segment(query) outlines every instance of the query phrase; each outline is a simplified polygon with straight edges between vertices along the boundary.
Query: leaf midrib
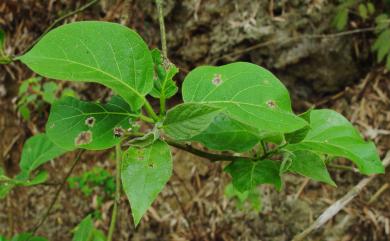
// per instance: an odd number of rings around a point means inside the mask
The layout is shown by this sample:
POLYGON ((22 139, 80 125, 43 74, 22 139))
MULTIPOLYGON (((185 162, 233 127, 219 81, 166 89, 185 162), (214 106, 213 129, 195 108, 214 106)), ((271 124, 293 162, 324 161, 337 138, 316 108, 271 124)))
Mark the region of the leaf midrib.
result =
POLYGON ((127 87, 139 97, 143 100, 145 100, 145 97, 131 86, 122 80, 115 76, 107 72, 97 68, 93 66, 87 65, 86 64, 71 60, 67 59, 55 58, 51 57, 39 56, 40 57, 33 56, 31 57, 30 55, 30 59, 43 59, 59 61, 66 62, 73 64, 79 65, 101 73, 111 78, 112 79, 117 81, 127 87))

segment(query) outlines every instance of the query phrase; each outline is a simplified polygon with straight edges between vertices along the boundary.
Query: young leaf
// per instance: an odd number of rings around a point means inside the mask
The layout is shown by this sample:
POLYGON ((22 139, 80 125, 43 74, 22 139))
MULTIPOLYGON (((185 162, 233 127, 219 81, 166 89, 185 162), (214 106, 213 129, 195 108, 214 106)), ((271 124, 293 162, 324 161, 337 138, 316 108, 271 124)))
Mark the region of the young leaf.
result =
POLYGON ((323 109, 321 110, 314 110, 310 112, 310 126, 311 128, 306 137, 300 143, 288 145, 286 148, 291 151, 302 150, 306 150, 319 152, 349 159, 355 163, 359 169, 361 173, 365 174, 384 173, 384 168, 379 158, 375 145, 371 142, 365 142, 359 133, 348 120, 338 113, 331 110, 323 109))
POLYGON ((163 128, 166 134, 177 140, 188 140, 206 129, 217 115, 221 112, 221 108, 210 106, 204 104, 192 103, 185 103, 175 106, 173 109, 169 110, 163 124, 163 128))
POLYGON ((273 74, 259 66, 250 63, 238 62, 218 67, 206 66, 199 67, 191 71, 185 78, 182 91, 184 102, 193 102, 223 108, 225 113, 230 117, 242 123, 253 127, 264 132, 276 132, 285 133, 292 132, 303 127, 308 124, 304 120, 294 115, 291 109, 291 103, 287 89, 273 74))
POLYGON ((336 29, 340 31, 344 29, 345 29, 348 23, 348 8, 343 8, 338 11, 336 16, 333 22, 333 24, 336 28, 336 29))
POLYGON ((135 225, 138 225, 139 221, 156 198, 158 194, 164 187, 171 175, 172 171, 172 158, 169 147, 164 141, 157 141, 152 145, 144 149, 139 149, 131 147, 124 153, 122 165, 121 177, 124 190, 130 202, 133 217, 135 225))
POLYGON ((49 32, 28 52, 24 55, 18 58, 35 72, 49 78, 64 80, 90 82, 94 82, 102 84, 112 89, 118 94, 124 98, 133 109, 139 109, 143 104, 145 100, 145 95, 150 92, 153 86, 153 61, 149 50, 146 44, 143 40, 137 33, 126 27, 119 24, 104 22, 86 21, 84 22, 77 22, 61 26, 49 32))
POLYGON ((229 150, 237 152, 244 152, 249 150, 259 142, 262 138, 259 131, 255 128, 244 124, 229 117, 225 113, 220 113, 214 118, 212 122, 207 128, 207 129, 190 139, 199 142, 211 149, 218 150, 222 151, 229 150))
POLYGON ((99 230, 94 227, 93 222, 93 221, 90 214, 87 217, 83 219, 77 227, 74 235, 72 241, 105 241, 107 240, 103 233, 99 230))
POLYGON ((282 183, 279 170, 280 166, 277 162, 270 160, 264 160, 254 161, 248 160, 243 158, 243 159, 236 161, 231 162, 225 169, 232 177, 232 182, 234 186, 238 191, 243 192, 251 190, 256 186, 262 184, 273 184, 280 191, 282 183))
POLYGON ((55 144, 48 138, 46 134, 37 134, 37 135, 30 137, 25 143, 23 147, 21 158, 19 165, 22 171, 26 173, 27 175, 41 165, 52 159, 64 154, 66 150, 60 147, 55 144))
POLYGON ((336 187, 336 185, 331 178, 324 162, 319 155, 313 152, 305 150, 298 150, 293 152, 291 157, 292 159, 291 165, 289 166, 288 170, 310 178, 314 180, 326 183, 336 187))
POLYGON ((361 4, 363 3, 359 4, 358 9, 360 17, 364 20, 366 20, 368 17, 368 11, 367 7, 363 4, 361 4))
POLYGON ((55 95, 58 88, 57 84, 53 82, 48 82, 43 85, 43 96, 42 96, 44 101, 51 104, 55 101, 56 97, 55 95))
POLYGON ((65 97, 53 103, 50 113, 48 121, 46 125, 46 131, 49 138, 60 147, 69 150, 73 150, 76 148, 82 148, 90 150, 100 150, 110 148, 120 141, 120 137, 116 136, 115 130, 125 132, 130 126, 130 121, 139 115, 133 112, 128 104, 121 98, 121 97, 115 96, 105 105, 94 102, 86 102, 70 97, 65 97))
POLYGON ((369 14, 371 15, 375 13, 375 7, 373 3, 372 2, 368 2, 367 5, 367 9, 369 14))
POLYGON ((156 98, 160 98, 162 93, 166 96, 164 97, 169 98, 176 94, 178 88, 176 84, 173 80, 173 77, 180 71, 174 64, 170 63, 164 63, 163 57, 158 49, 153 49, 151 53, 154 61, 155 69, 156 74, 154 80, 154 85, 150 95, 156 98))

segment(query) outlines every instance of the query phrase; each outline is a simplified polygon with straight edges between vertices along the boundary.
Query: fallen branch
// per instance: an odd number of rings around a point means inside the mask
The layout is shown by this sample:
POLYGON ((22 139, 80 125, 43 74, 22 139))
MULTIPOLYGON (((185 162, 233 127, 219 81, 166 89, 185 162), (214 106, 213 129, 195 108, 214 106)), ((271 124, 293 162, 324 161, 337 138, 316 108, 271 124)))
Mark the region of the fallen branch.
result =
MULTIPOLYGON (((335 216, 341 210, 355 198, 377 175, 373 175, 363 179, 345 195, 330 206, 306 229, 302 232, 295 236, 291 241, 300 241, 304 240, 313 231, 318 229, 335 216)), ((382 162, 386 168, 390 163, 390 151, 388 151, 385 157, 382 162)))

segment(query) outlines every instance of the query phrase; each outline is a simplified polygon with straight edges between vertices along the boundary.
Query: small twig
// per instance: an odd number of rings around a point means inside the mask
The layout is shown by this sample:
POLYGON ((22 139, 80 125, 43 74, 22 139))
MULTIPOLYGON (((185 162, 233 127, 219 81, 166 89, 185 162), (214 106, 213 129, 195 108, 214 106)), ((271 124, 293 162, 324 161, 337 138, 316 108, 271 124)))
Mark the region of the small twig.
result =
POLYGON ((155 0, 157 7, 159 19, 160 29, 161 38, 162 52, 165 59, 167 59, 167 52, 166 35, 165 28, 163 11, 162 4, 163 0, 155 0))
MULTIPOLYGON (((377 175, 373 175, 363 179, 345 195, 327 208, 309 227, 302 232, 295 236, 292 241, 301 241, 305 239, 312 231, 316 230, 322 226, 331 219, 341 210, 355 198, 377 175)), ((382 163, 386 168, 390 163, 390 151, 388 151, 384 159, 383 159, 382 163)))
POLYGON ((236 51, 235 53, 227 54, 218 58, 212 61, 215 63, 219 60, 226 58, 234 58, 238 57, 238 55, 246 53, 262 47, 265 47, 271 45, 280 43, 281 44, 285 44, 292 41, 303 39, 311 39, 332 38, 340 37, 344 36, 357 34, 367 32, 371 32, 375 31, 375 27, 371 27, 367 28, 364 28, 346 31, 337 33, 329 34, 322 34, 304 35, 296 36, 288 38, 280 38, 256 44, 250 47, 246 48, 245 49, 236 51))
POLYGON ((383 184, 379 190, 375 192, 375 193, 370 199, 368 202, 368 204, 371 204, 376 201, 379 197, 380 195, 381 197, 382 193, 386 191, 389 187, 390 186, 389 183, 384 183, 386 184, 383 184))
POLYGON ((306 187, 310 180, 309 178, 305 178, 303 182, 299 188, 297 192, 294 197, 295 200, 297 200, 302 193, 305 187, 306 187))
POLYGON ((86 9, 98 2, 100 0, 91 0, 91 1, 80 7, 62 16, 55 20, 52 24, 48 26, 42 34, 30 45, 23 51, 21 55, 28 51, 30 49, 46 34, 59 23, 65 19, 74 15, 85 10, 86 9))
POLYGON ((32 235, 30 237, 27 241, 29 241, 29 239, 35 235, 38 230, 44 223, 50 214, 58 198, 68 179, 75 168, 79 161, 81 156, 85 150, 80 150, 77 154, 70 169, 66 174, 66 175, 62 181, 61 184, 56 191, 56 192, 48 208, 45 213, 42 217, 38 223, 31 231, 32 235))
POLYGON ((244 158, 245 159, 252 160, 254 161, 258 159, 251 157, 250 157, 226 155, 215 154, 206 152, 203 151, 195 148, 190 145, 178 143, 174 141, 170 140, 165 140, 168 144, 179 149, 186 151, 190 153, 207 159, 213 162, 218 161, 236 161, 244 158))
POLYGON ((113 235, 115 228, 117 217, 118 207, 119 201, 120 203, 121 187, 121 165, 122 157, 121 153, 122 153, 120 144, 117 144, 115 148, 116 152, 116 185, 115 198, 114 205, 112 213, 111 221, 108 234, 107 241, 112 241, 113 235))
POLYGON ((335 169, 341 170, 350 171, 358 173, 359 172, 358 169, 355 168, 350 166, 341 165, 337 164, 330 163, 328 164, 327 165, 327 166, 335 169))

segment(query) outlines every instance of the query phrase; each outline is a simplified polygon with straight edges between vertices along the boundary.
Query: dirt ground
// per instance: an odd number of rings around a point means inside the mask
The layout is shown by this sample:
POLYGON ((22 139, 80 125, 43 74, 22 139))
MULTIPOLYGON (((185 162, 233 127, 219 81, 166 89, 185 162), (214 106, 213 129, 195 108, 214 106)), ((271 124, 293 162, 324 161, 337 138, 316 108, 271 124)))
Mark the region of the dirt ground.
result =
MULTIPOLYGON (((334 2, 325 0, 307 1, 292 1, 281 6, 270 1, 185 0, 181 1, 168 1, 165 6, 169 53, 171 60, 180 67, 182 72, 176 80, 180 83, 185 73, 195 66, 203 64, 221 64, 238 60, 250 61, 271 69, 288 87, 294 101, 294 109, 299 113, 314 105, 320 108, 333 108, 348 117, 367 139, 372 139, 377 145, 381 158, 390 150, 390 72, 374 64, 367 45, 370 40, 369 34, 339 38, 325 38, 310 40, 302 38, 287 42, 271 41, 276 39, 307 34, 329 33, 329 19, 334 10, 334 2)), ((176 241, 195 240, 213 240, 236 241, 243 240, 286 241, 309 226, 323 211, 357 184, 364 176, 349 170, 330 169, 330 173, 337 184, 336 188, 293 175, 284 175, 284 189, 278 192, 270 186, 260 187, 262 208, 259 213, 247 207, 238 208, 235 200, 225 197, 224 190, 229 181, 229 176, 222 171, 225 163, 214 163, 174 149, 174 175, 136 229, 133 225, 128 201, 123 196, 120 204, 119 221, 115 240, 172 240, 176 241)), ((387 168, 387 174, 378 176, 345 208, 329 222, 306 239, 315 241, 390 241, 390 175, 387 168), (375 196, 382 187, 384 191, 375 196)), ((15 105, 18 88, 22 80, 32 77, 32 73, 20 63, 0 66, 0 160, 9 175, 16 175, 22 146, 27 137, 44 130, 50 106, 46 105, 33 112, 30 121, 24 121, 17 112, 15 105)), ((88 1, 64 0, 0 0, 0 25, 7 33, 6 51, 14 56, 20 54, 59 17, 83 5, 88 1)), ((15 189, 6 200, 0 200, 0 234, 13 234, 30 230, 40 219, 54 195, 56 188, 69 169, 76 153, 70 153, 44 166, 50 173, 50 185, 15 189)), ((105 198, 102 205, 97 205, 97 198, 104 195, 99 187, 88 198, 80 190, 67 188, 62 192, 51 215, 37 233, 53 241, 71 240, 71 232, 83 217, 97 209, 103 214, 94 225, 107 233, 113 201, 105 198)), ((62 23, 80 20, 102 20, 122 23, 138 31, 151 47, 159 47, 159 30, 153 1, 137 0, 124 1, 102 0, 89 8, 66 19, 62 23)), ((86 152, 73 174, 77 175, 97 165, 113 173, 115 163, 109 151, 95 153, 86 152)), ((83 99, 93 100, 106 98, 111 94, 104 88, 98 85, 64 84, 76 90, 83 99)), ((176 96, 170 104, 178 103, 180 96, 176 96)), ((351 164, 344 160, 337 160, 339 164, 351 164)))

